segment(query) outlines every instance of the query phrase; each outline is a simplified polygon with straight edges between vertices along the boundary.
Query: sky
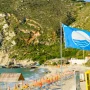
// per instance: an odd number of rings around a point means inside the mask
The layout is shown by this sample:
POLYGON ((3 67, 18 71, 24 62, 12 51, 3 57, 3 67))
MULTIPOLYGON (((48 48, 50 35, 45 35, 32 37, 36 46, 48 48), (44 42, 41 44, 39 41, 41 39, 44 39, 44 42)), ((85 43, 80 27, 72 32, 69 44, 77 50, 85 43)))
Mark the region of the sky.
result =
POLYGON ((90 0, 85 0, 83 1, 90 2, 90 0))

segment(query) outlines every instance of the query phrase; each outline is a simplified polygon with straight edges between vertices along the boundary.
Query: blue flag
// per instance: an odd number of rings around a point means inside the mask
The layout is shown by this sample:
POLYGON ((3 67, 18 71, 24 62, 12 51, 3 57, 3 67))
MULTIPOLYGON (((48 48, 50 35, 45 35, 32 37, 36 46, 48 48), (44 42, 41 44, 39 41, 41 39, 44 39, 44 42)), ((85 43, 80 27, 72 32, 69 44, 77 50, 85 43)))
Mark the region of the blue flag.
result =
POLYGON ((77 28, 73 28, 69 26, 67 26, 63 24, 62 25, 64 33, 65 45, 66 48, 71 48, 69 47, 74 48, 75 48, 83 50, 90 50, 90 32, 86 30, 81 30, 77 28))

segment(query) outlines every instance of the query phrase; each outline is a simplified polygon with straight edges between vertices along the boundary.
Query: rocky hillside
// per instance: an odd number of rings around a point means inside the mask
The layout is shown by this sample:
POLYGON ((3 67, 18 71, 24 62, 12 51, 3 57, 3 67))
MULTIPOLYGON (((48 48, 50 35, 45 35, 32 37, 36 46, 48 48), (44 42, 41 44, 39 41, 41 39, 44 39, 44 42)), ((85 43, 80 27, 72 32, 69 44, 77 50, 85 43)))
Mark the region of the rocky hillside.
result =
MULTIPOLYGON (((84 23, 88 20, 89 23, 89 7, 88 3, 83 2, 79 2, 72 0, 0 0, 0 43, 1 53, 3 50, 4 54, 8 54, 9 58, 18 60, 22 60, 26 59, 30 60, 31 59, 34 61, 38 61, 41 63, 49 59, 56 58, 60 58, 60 27, 60 22, 62 22, 68 25, 76 26, 76 27, 80 25, 82 29, 83 24, 84 26, 87 25, 88 25, 88 29, 90 28, 88 24, 86 24, 84 23), (87 15, 87 18, 84 16, 87 15), (84 19, 85 21, 85 22, 83 21, 84 19), (85 10, 85 15, 84 12, 85 10), (86 11, 87 13, 86 15, 86 11)), ((80 52, 79 50, 71 49, 65 49, 64 46, 64 42, 63 44, 63 57, 67 57, 69 58, 75 56, 75 53, 77 57, 81 55, 76 53, 80 52), (71 53, 71 57, 70 55, 71 53)))
POLYGON ((90 7, 90 3, 86 3, 84 7, 85 8, 83 8, 78 11, 76 21, 71 24, 75 27, 77 27, 83 29, 89 30, 90 32, 90 12, 89 11, 90 7))

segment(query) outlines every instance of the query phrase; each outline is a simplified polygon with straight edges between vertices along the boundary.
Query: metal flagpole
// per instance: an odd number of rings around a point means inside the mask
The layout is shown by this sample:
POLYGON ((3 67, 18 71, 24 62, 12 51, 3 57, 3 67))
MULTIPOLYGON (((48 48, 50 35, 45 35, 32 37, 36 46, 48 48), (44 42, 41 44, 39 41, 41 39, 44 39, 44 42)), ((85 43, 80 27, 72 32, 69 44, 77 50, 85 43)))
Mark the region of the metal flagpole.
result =
POLYGON ((61 73, 62 71, 62 23, 60 21, 60 52, 61 64, 60 69, 61 67, 61 73))
POLYGON ((84 58, 84 49, 83 51, 83 60, 84 58))
POLYGON ((85 58, 84 51, 83 49, 83 53, 84 65, 85 67, 85 58))
MULTIPOLYGON (((61 60, 60 63, 61 61, 60 66, 60 72, 62 75, 62 23, 60 21, 60 56, 61 60)), ((61 79, 61 90, 62 90, 62 77, 61 79)))

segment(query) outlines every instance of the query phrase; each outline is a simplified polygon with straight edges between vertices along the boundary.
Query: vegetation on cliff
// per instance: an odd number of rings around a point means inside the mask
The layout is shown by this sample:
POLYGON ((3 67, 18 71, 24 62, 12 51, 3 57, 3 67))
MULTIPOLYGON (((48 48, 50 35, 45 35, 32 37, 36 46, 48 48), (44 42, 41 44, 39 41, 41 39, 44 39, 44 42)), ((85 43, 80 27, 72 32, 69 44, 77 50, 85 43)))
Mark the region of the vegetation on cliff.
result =
MULTIPOLYGON (((1 49, 5 50, 9 55, 10 58, 13 58, 17 60, 26 59, 31 59, 35 61, 39 61, 41 63, 49 59, 55 58, 59 58, 60 56, 60 22, 62 22, 68 25, 76 26, 81 24, 78 24, 81 17, 82 18, 84 19, 83 12, 83 11, 88 12, 89 5, 84 2, 79 2, 72 0, 0 0, 0 12, 4 14, 5 15, 2 19, 0 16, 0 29, 1 45, 1 49), (5 27, 5 25, 9 26, 5 28, 2 27, 5 27), (8 37, 7 35, 6 31, 7 33, 8 31, 8 37), (81 14, 82 16, 82 17, 80 16, 81 14), (88 9, 86 10, 83 9, 88 9), (4 23, 1 22, 3 21, 4 23)), ((76 56, 76 57, 80 58, 82 57, 82 53, 80 50, 72 49, 65 49, 64 46, 64 41, 63 43, 63 57, 68 57, 68 58, 76 56)), ((82 20, 81 22, 83 27, 83 23, 85 25, 82 20)), ((89 20, 89 16, 88 15, 87 20, 89 20)), ((88 24, 88 28, 85 29, 89 29, 90 28, 88 24)), ((86 54, 88 54, 87 51, 86 54)), ((90 13, 86 14, 87 15, 90 13)))

